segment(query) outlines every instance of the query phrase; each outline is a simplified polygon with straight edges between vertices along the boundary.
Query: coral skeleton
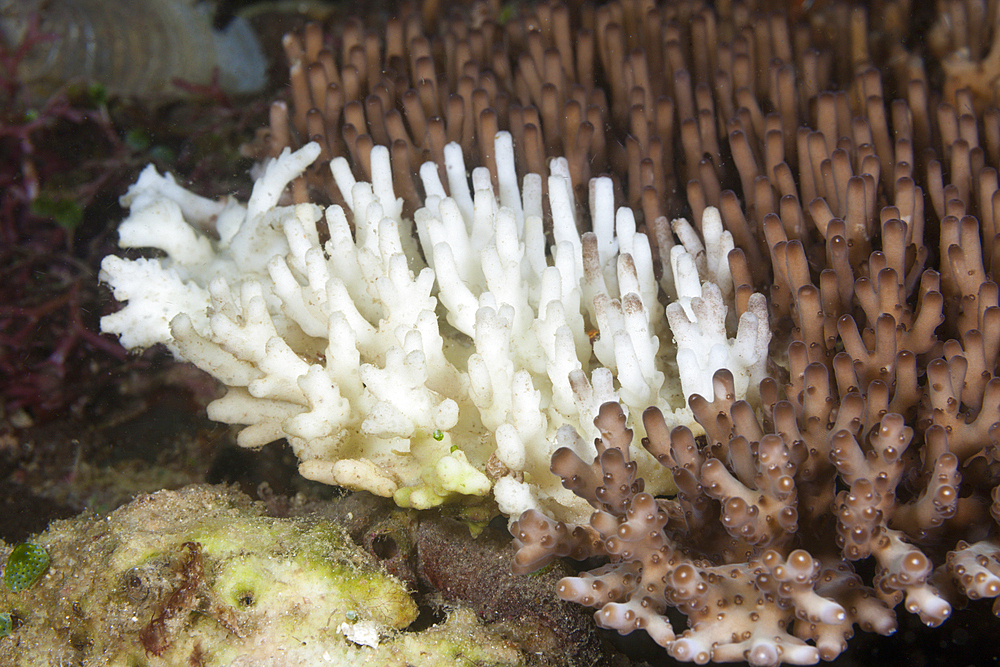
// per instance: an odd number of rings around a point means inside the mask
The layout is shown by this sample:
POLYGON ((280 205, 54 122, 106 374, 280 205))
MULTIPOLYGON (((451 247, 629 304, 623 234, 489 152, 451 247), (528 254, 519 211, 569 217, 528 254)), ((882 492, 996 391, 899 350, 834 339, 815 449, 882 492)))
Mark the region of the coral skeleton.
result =
MULTIPOLYGON (((770 332, 763 295, 756 295, 733 317, 733 284, 726 259, 734 244, 715 209, 705 210, 699 235, 685 219, 672 221, 682 241, 669 249, 676 297, 663 314, 650 246, 628 207, 615 208, 610 179, 595 179, 591 187, 593 231, 581 234, 565 159, 552 161, 544 195, 541 174, 529 174, 518 184, 511 135, 501 131, 495 139, 499 184, 495 190, 486 168, 473 169, 470 187, 459 145, 446 146, 447 190, 432 162, 420 170, 426 200, 410 221, 394 191, 389 151, 377 145, 371 152, 372 183, 356 181, 344 158, 333 159, 329 168, 348 206, 279 205, 285 186, 319 156, 314 143, 270 161, 247 203, 204 201, 149 167, 122 200, 131 209, 119 232, 122 247, 159 249, 161 257, 130 260, 112 256, 103 261, 101 277, 126 306, 101 321, 129 349, 161 343, 226 384, 228 393, 208 406, 211 419, 244 426, 237 442, 252 449, 284 437, 293 446, 304 477, 393 497, 402 506, 429 508, 456 497, 494 495, 502 511, 515 517, 528 508, 545 509, 568 520, 585 518, 587 506, 563 488, 547 466, 553 451, 574 429, 596 436, 591 423, 601 404, 613 399, 634 410, 660 404, 673 423, 698 427, 685 403, 718 368, 732 369, 742 398, 765 377, 770 332), (551 211, 551 245, 543 224, 543 202, 551 211)), ((646 455, 639 464, 655 492, 672 491, 670 475, 646 455)), ((573 443, 585 455, 589 448, 578 438, 573 443)))

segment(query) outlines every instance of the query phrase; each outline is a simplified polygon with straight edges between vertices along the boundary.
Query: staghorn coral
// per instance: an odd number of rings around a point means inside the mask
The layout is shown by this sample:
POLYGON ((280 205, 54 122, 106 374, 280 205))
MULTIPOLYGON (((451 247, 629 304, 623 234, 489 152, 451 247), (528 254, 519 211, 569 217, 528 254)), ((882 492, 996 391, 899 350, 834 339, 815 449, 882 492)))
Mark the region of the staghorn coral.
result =
MULTIPOLYGON (((864 9, 837 2, 800 24, 738 4, 623 2, 577 9, 552 2, 526 9, 502 27, 486 6, 478 24, 447 23, 443 32, 423 36, 417 18, 391 22, 385 41, 349 23, 338 63, 316 27, 289 41, 294 109, 275 105, 271 133, 272 167, 288 166, 283 147, 319 139, 296 158, 316 189, 293 182, 292 198, 343 201, 344 220, 326 230, 360 246, 375 243, 370 208, 356 205, 355 178, 398 229, 413 209, 422 255, 406 248, 408 268, 433 267, 438 293, 419 293, 443 338, 440 317, 473 339, 496 391, 519 387, 509 367, 489 366, 488 353, 520 344, 477 340, 486 293, 541 321, 543 312, 513 303, 571 262, 558 253, 570 210, 576 227, 593 229, 598 267, 645 230, 651 266, 665 268, 653 292, 634 291, 659 341, 657 365, 669 343, 664 317, 676 342, 677 381, 694 421, 663 393, 656 375, 673 367, 616 361, 607 385, 627 406, 600 410, 596 450, 563 423, 550 335, 536 337, 547 363, 545 374, 520 357, 533 390, 546 386, 541 410, 512 402, 503 422, 472 400, 488 431, 495 429, 497 461, 468 456, 472 468, 498 478, 494 490, 504 512, 533 505, 581 525, 566 525, 534 509, 517 520, 518 570, 525 571, 560 557, 607 557, 609 565, 563 583, 563 596, 598 608, 598 623, 625 632, 644 628, 680 660, 811 663, 840 654, 855 623, 867 631, 892 632, 898 603, 930 624, 942 623, 955 605, 1000 592, 996 514, 1000 291, 993 280, 1000 157, 1000 112, 977 114, 970 91, 935 92, 921 64, 886 63, 864 9), (532 212, 557 242, 532 255, 529 235, 517 238, 528 258, 500 290, 489 284, 487 264, 471 279, 437 258, 437 247, 472 243, 475 214, 434 239, 429 215, 468 205, 465 165, 480 165, 472 192, 532 212), (752 350, 774 331, 769 354, 736 361, 756 328, 752 350), (544 435, 525 440, 520 418, 544 414, 544 435), (616 199, 630 206, 614 239, 607 203, 616 199), (669 606, 686 613, 691 627, 679 637, 664 614, 669 606), (496 128, 509 129, 516 160, 498 151, 496 128), (636 419, 652 386, 663 407, 636 419), (679 490, 675 499, 658 499, 668 470, 679 490), (648 447, 629 452, 628 417, 648 447), (544 470, 555 442, 562 446, 550 459, 568 494, 544 470), (667 222, 687 206, 691 223, 667 222), (711 346, 692 350, 706 332, 714 334, 711 346), (545 157, 559 154, 567 158, 546 170, 545 157), (591 174, 607 171, 611 181, 590 181, 591 174)), ((248 409, 231 421, 262 415, 265 428, 245 430, 248 445, 289 434, 309 466, 329 465, 296 430, 306 410, 318 421, 342 415, 321 400, 297 396, 271 415, 248 409)), ((270 400, 275 386, 320 394, 335 357, 314 341, 282 357, 304 372, 278 383, 242 384, 255 400, 270 400)), ((278 258, 293 269, 286 294, 273 294, 266 314, 274 323, 322 303, 305 263, 279 243, 278 258)), ((591 352, 582 346, 577 362, 597 373, 626 338, 613 307, 591 352)), ((436 433, 473 452, 475 432, 420 427, 421 438, 387 447, 441 461, 436 433)), ((443 498, 450 491, 432 473, 406 466, 391 488, 405 504, 417 488, 443 498)), ((393 386, 383 357, 366 362, 376 391, 393 386)), ((570 422, 587 431, 603 392, 595 391, 570 422)), ((600 325, 598 289, 578 312, 600 325)), ((300 208, 277 212, 267 223, 286 230, 300 208)), ((266 345, 242 360, 268 374, 266 345)), ((357 401, 358 414, 379 416, 374 400, 357 401)), ((360 457, 379 465, 401 459, 376 452, 360 457)), ((213 325, 212 345, 233 347, 213 325)), ((320 224, 301 247, 318 247, 320 224)), ((610 299, 615 277, 601 269, 610 299)), ((904 3, 888 3, 898 21, 904 3)), ((413 240, 399 233, 392 250, 413 240)))
MULTIPOLYGON (((486 166, 497 185, 493 138, 498 128, 514 135, 519 174, 545 172, 547 159, 566 156, 577 201, 585 201, 590 177, 605 173, 616 175, 616 188, 647 226, 654 248, 660 239, 653 232, 653 220, 682 212, 685 182, 712 173, 713 180, 725 180, 725 157, 715 128, 717 107, 707 90, 698 90, 693 74, 742 99, 758 85, 747 57, 767 64, 771 52, 787 59, 792 47, 788 26, 753 14, 748 7, 735 7, 721 20, 702 2, 571 4, 549 2, 523 7, 506 17, 497 3, 479 2, 467 10, 455 5, 446 13, 436 6, 420 14, 403 7, 382 29, 367 28, 360 19, 349 19, 326 35, 317 23, 284 38, 290 69, 290 105, 279 101, 273 107, 269 132, 256 154, 276 157, 283 148, 315 140, 322 146, 321 161, 340 155, 348 158, 358 178, 371 178, 368 155, 373 145, 388 146, 394 158, 394 177, 410 210, 420 205, 421 184, 413 175, 426 160, 432 160, 444 175, 444 145, 451 140, 460 143, 469 166, 486 166), (736 33, 732 51, 716 54, 706 50, 722 33, 736 33), (684 62, 693 52, 695 68, 684 62)), ((298 202, 317 195, 340 201, 329 174, 317 168, 308 173, 312 191, 300 180, 293 191, 298 202)), ((805 53, 816 93, 831 85, 835 73, 815 54, 805 53)), ((698 221, 705 204, 705 195, 689 197, 698 221)), ((723 98, 722 118, 729 118, 740 105, 723 98)), ((834 43, 836 36, 816 34, 817 45, 834 43)))
POLYGON ((944 77, 943 92, 946 99, 953 99, 958 91, 968 89, 972 94, 978 113, 1000 102, 998 83, 1000 76, 1000 16, 998 3, 984 0, 954 0, 946 3, 940 3, 934 22, 927 33, 927 46, 930 53, 939 60, 944 77))
MULTIPOLYGON (((740 400, 726 371, 715 373, 714 386, 689 400, 705 438, 663 424, 655 408, 643 413, 644 447, 672 472, 679 494, 671 500, 647 495, 630 461, 625 415, 606 404, 597 422, 602 434, 593 464, 563 449, 553 455, 552 470, 597 510, 588 523, 573 527, 531 511, 516 522, 517 571, 529 571, 556 557, 605 557, 607 565, 561 583, 560 595, 597 608, 596 622, 624 633, 644 628, 677 659, 810 664, 840 654, 856 623, 867 631, 892 632, 898 604, 930 625, 938 625, 967 600, 1000 594, 996 519, 989 516, 1000 478, 995 449, 1000 431, 1000 379, 997 368, 999 299, 994 274, 1000 117, 993 108, 977 118, 975 92, 956 87, 939 100, 919 67, 890 69, 887 80, 872 65, 864 11, 834 8, 824 20, 853 26, 845 91, 814 89, 821 53, 782 48, 792 31, 780 18, 768 23, 771 54, 757 80, 732 97, 719 71, 699 70, 695 27, 689 29, 694 58, 674 71, 700 79, 704 97, 724 112, 719 119, 729 136, 710 128, 700 139, 719 142, 718 155, 730 155, 736 172, 687 171, 690 206, 717 205, 737 247, 728 256, 737 301, 769 284, 772 376, 759 386, 759 405, 740 400), (668 606, 687 614, 689 629, 678 637, 664 614, 668 606), (854 573, 857 561, 875 570, 869 580, 854 573)), ((719 55, 744 46, 737 37, 720 45, 719 55)), ((822 67, 829 74, 839 68, 828 59, 822 67)))
MULTIPOLYGON (((663 234, 654 231, 654 220, 677 216, 689 206, 696 226, 706 205, 719 206, 727 191, 739 188, 752 204, 757 171, 777 165, 783 156, 794 170, 795 121, 819 94, 850 86, 855 72, 870 66, 873 52, 890 51, 885 58, 900 61, 906 2, 885 2, 885 35, 869 34, 865 12, 842 3, 827 3, 806 22, 790 23, 767 2, 725 3, 716 10, 700 0, 658 3, 632 0, 591 5, 550 1, 501 10, 495 1, 443 8, 429 1, 419 13, 406 3, 381 26, 368 26, 358 17, 336 24, 326 34, 317 23, 284 38, 290 69, 290 103, 275 102, 269 129, 253 153, 274 158, 284 149, 316 140, 322 146, 321 161, 309 173, 311 192, 302 180, 293 188, 297 202, 316 197, 339 201, 339 193, 321 164, 334 156, 346 156, 359 180, 371 178, 368 156, 373 145, 390 147, 394 160, 394 178, 410 211, 421 204, 421 184, 414 174, 425 161, 432 160, 444 176, 444 144, 458 141, 469 166, 486 166, 498 184, 492 139, 497 129, 512 132, 520 175, 545 172, 547 159, 566 156, 577 201, 585 201, 590 177, 606 173, 614 175, 616 192, 635 212, 641 229, 644 223, 655 249, 661 235, 671 245, 669 224, 663 234), (788 136, 778 141, 773 134, 766 152, 756 145, 776 130, 788 136), (732 151, 727 136, 740 131, 732 151)), ((904 85, 910 75, 926 82, 927 76, 916 64, 893 73, 904 85)))
POLYGON ((608 558, 608 565, 559 582, 559 597, 597 608, 596 623, 624 634, 644 629, 678 661, 749 661, 751 665, 809 664, 832 659, 843 652, 856 624, 867 631, 889 634, 897 628, 893 608, 905 598, 905 608, 930 625, 938 625, 951 614, 950 584, 970 598, 1000 594, 995 575, 988 568, 999 548, 992 540, 960 545, 937 563, 917 545, 930 544, 959 509, 957 457, 947 450, 947 437, 940 430, 936 459, 927 454, 922 468, 930 473, 901 501, 894 492, 904 474, 922 466, 902 463, 914 433, 897 413, 883 415, 864 452, 856 439, 865 430, 863 401, 855 400, 837 415, 818 402, 803 407, 785 399, 765 406, 763 424, 744 401, 733 401, 732 378, 725 369, 716 373, 716 405, 695 413, 709 435, 707 444, 699 446, 686 426, 669 430, 659 409, 650 408, 642 415, 647 436, 641 444, 672 472, 680 490, 674 499, 657 499, 645 491, 629 452, 632 433, 618 404, 606 403, 594 423, 602 433, 597 442, 598 456, 589 464, 567 449, 556 450, 552 466, 566 485, 596 508, 588 525, 570 526, 529 510, 511 527, 519 550, 514 560, 514 572, 529 572, 560 556, 608 558), (850 563, 872 556, 876 565, 873 580, 866 585, 850 563), (678 636, 664 612, 674 606, 688 616, 688 629, 678 636), (818 422, 823 439, 803 438, 802 425, 818 422), (810 517, 808 510, 817 497, 826 497, 826 512, 810 517))
MULTIPOLYGON (((330 161, 331 172, 350 202, 354 233, 341 206, 275 206, 286 184, 315 159, 321 148, 313 143, 270 163, 246 207, 233 201, 214 202, 195 196, 149 167, 123 199, 132 212, 118 230, 122 247, 158 247, 165 257, 129 260, 110 255, 102 262, 102 278, 127 305, 100 324, 130 348, 162 344, 225 383, 230 391, 208 407, 211 419, 244 425, 237 442, 252 449, 282 437, 292 443, 304 477, 393 497, 402 506, 425 508, 460 498, 493 494, 504 513, 516 516, 529 507, 544 507, 566 518, 581 518, 586 510, 546 469, 562 425, 589 423, 601 403, 612 398, 639 409, 651 403, 663 405, 674 423, 695 423, 684 404, 703 374, 724 366, 737 370, 741 397, 763 378, 770 336, 762 294, 751 298, 726 329, 733 281, 722 258, 733 246, 717 212, 708 211, 701 225, 714 241, 704 245, 693 230, 670 251, 676 299, 662 314, 649 243, 627 208, 615 210, 610 180, 597 178, 591 186, 595 231, 579 235, 565 162, 553 162, 547 184, 555 240, 546 248, 540 175, 529 175, 518 188, 511 135, 499 132, 495 138, 501 186, 494 192, 487 169, 474 169, 470 191, 459 145, 446 147, 451 197, 446 197, 432 162, 420 170, 428 198, 410 221, 396 198, 388 150, 377 146, 371 153, 372 183, 356 182, 343 157, 330 161), (320 244, 320 220, 330 240, 320 244)), ((671 481, 647 456, 643 469, 659 492, 671 490, 671 481)), ((681 218, 674 228, 690 228, 681 218)))

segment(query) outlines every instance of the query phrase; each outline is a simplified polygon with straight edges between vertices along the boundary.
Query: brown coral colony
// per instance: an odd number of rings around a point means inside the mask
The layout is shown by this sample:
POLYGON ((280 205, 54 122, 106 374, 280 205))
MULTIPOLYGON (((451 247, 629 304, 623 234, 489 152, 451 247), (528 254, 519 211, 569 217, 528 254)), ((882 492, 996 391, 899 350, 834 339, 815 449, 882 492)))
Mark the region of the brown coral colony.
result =
MULTIPOLYGON (((622 0, 600 5, 544 2, 504 21, 496 4, 477 4, 458 18, 438 17, 435 8, 387 23, 384 38, 348 21, 332 47, 317 25, 285 41, 292 64, 292 109, 277 103, 272 113, 271 152, 307 138, 321 141, 323 161, 345 154, 359 177, 369 178, 368 157, 373 144, 390 145, 397 190, 411 208, 422 201, 417 171, 429 159, 445 170, 444 145, 457 141, 470 167, 491 164, 493 135, 499 128, 512 131, 521 173, 546 173, 546 158, 565 155, 581 202, 591 175, 612 174, 618 203, 631 206, 655 245, 674 245, 669 218, 686 212, 699 231, 704 208, 717 206, 737 248, 729 255, 738 317, 754 291, 769 290, 772 372, 749 401, 735 401, 732 374, 717 372, 714 396, 695 396, 690 403, 704 437, 682 427, 670 430, 657 407, 643 413, 644 447, 672 472, 679 493, 668 500, 647 495, 630 459, 630 419, 617 404, 605 404, 595 423, 602 434, 592 463, 563 448, 552 457, 552 471, 596 509, 587 526, 567 526, 531 510, 514 523, 516 572, 530 572, 558 558, 606 557, 606 566, 561 581, 560 596, 596 608, 597 624, 625 633, 642 628, 680 661, 811 664, 843 653, 854 626, 884 635, 895 631, 898 603, 930 625, 941 624, 963 600, 1000 596, 1000 374, 1000 291, 991 271, 1000 259, 1000 113, 988 82, 970 79, 977 57, 991 63, 1000 43, 1000 2, 943 1, 926 58, 903 48, 912 7, 904 0, 879 3, 880 31, 871 30, 866 9, 834 1, 793 20, 756 3, 622 0), (676 632, 664 612, 673 606, 688 616, 688 629, 676 632), (853 564, 870 558, 875 575, 864 581, 853 564)), ((297 198, 338 197, 328 170, 297 184, 297 198)))

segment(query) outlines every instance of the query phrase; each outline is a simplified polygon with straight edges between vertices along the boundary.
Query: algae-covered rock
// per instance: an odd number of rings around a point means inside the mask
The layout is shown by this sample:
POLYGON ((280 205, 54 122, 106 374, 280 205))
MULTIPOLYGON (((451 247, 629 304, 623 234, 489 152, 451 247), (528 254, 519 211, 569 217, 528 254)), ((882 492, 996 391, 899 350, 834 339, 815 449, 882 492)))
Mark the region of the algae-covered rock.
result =
MULTIPOLYGON (((0 664, 15 666, 59 664, 134 667, 172 665, 283 667, 323 665, 520 665, 520 653, 481 624, 472 613, 456 612, 441 624, 418 632, 404 631, 418 616, 418 608, 401 582, 378 568, 337 525, 308 519, 278 519, 265 516, 261 505, 226 487, 194 486, 145 496, 103 518, 89 517, 57 522, 32 542, 47 551, 51 564, 37 583, 20 591, 2 590, 0 613, 10 613, 14 626, 10 635, 0 639, 0 664)), ((5 559, 12 547, 5 545, 1 554, 5 559)))

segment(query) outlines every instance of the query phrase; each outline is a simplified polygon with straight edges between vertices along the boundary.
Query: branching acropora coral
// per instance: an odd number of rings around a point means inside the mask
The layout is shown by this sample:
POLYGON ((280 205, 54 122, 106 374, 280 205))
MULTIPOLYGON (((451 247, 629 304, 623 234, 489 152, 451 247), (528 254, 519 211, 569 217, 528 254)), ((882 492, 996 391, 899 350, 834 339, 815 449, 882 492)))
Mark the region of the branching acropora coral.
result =
MULTIPOLYGON (((624 1, 591 8, 542 3, 501 26, 487 5, 474 8, 475 22, 442 21, 434 34, 422 34, 420 19, 390 20, 384 40, 349 22, 337 58, 316 27, 288 40, 294 108, 275 105, 271 132, 273 157, 247 206, 201 201, 152 172, 131 191, 122 245, 161 247, 166 259, 104 262, 104 278, 129 305, 102 325, 132 348, 162 342, 223 380, 231 392, 211 407, 212 417, 246 425, 240 443, 254 447, 284 436, 297 450, 306 476, 381 493, 418 508, 493 492, 502 510, 516 518, 517 570, 528 571, 562 556, 607 558, 599 570, 563 580, 562 596, 597 608, 597 622, 625 633, 643 628, 679 660, 809 664, 839 655, 854 629, 892 633, 897 604, 935 626, 967 599, 1000 596, 998 427, 1000 423, 1000 291, 994 278, 1000 198, 1000 114, 964 88, 933 92, 926 70, 946 64, 914 60, 877 70, 883 55, 900 53, 868 32, 866 11, 836 2, 799 24, 744 4, 624 1), (311 178, 293 183, 294 208, 277 206, 284 187, 305 170, 311 178), (671 606, 688 616, 689 628, 679 635, 665 614, 671 606), (864 580, 853 564, 870 561, 875 574, 864 580), (310 197, 342 203, 321 210, 310 197), (634 429, 645 447, 630 449, 634 429), (672 477, 677 496, 663 497, 672 477)), ((885 34, 898 36, 905 3, 892 3, 885 34)))
MULTIPOLYGON (((642 415, 647 436, 641 444, 673 473, 679 489, 676 499, 657 499, 645 491, 630 459, 631 431, 618 404, 606 403, 595 423, 601 431, 597 458, 587 464, 567 448, 556 451, 552 465, 566 485, 596 508, 588 524, 572 527, 529 510, 512 527, 518 547, 514 571, 529 572, 557 556, 609 558, 608 566, 561 581, 559 596, 596 608, 597 624, 623 633, 644 629, 678 661, 748 661, 753 665, 812 664, 841 654, 856 625, 884 635, 896 630, 893 608, 905 598, 905 608, 933 626, 950 616, 954 590, 973 598, 1000 593, 999 580, 989 566, 1000 548, 992 539, 959 546, 936 565, 920 545, 935 546, 959 510, 958 457, 949 451, 943 430, 938 431, 937 456, 921 466, 924 474, 903 503, 894 493, 908 467, 903 463, 914 434, 898 413, 884 414, 864 440, 871 445, 866 454, 857 441, 868 429, 864 419, 865 402, 859 393, 848 394, 836 417, 823 400, 798 404, 784 399, 765 407, 763 424, 745 401, 733 401, 732 377, 719 370, 714 405, 703 400, 697 413, 708 434, 708 446, 699 446, 686 426, 668 430, 660 412, 652 407, 642 415), (687 614, 689 629, 678 636, 664 613, 669 605, 687 614), (872 556, 876 564, 874 580, 867 586, 850 564, 872 556)), ((965 528, 970 536, 981 530, 975 525, 965 528)))
MULTIPOLYGON (((118 333, 127 348, 161 343, 218 378, 231 390, 208 407, 211 419, 246 425, 237 441, 254 448, 283 437, 293 445, 305 477, 392 497, 402 506, 430 507, 460 496, 494 495, 504 513, 515 516, 529 507, 545 508, 565 518, 582 518, 586 506, 564 491, 546 467, 564 423, 589 424, 601 403, 611 399, 636 408, 661 404, 675 422, 696 425, 684 402, 703 387, 700 378, 723 366, 738 373, 741 396, 763 379, 770 336, 762 294, 750 299, 726 330, 733 286, 724 258, 733 245, 717 213, 708 212, 702 225, 715 241, 704 246, 685 220, 673 221, 687 242, 671 249, 673 299, 664 318, 647 235, 637 233, 631 210, 614 206, 610 179, 594 180, 591 197, 595 231, 580 235, 564 160, 553 162, 547 188, 554 243, 545 243, 540 175, 528 175, 519 189, 510 134, 496 134, 499 187, 495 193, 486 168, 475 169, 470 190, 459 145, 446 147, 450 198, 431 162, 420 170, 428 198, 410 222, 394 192, 388 150, 378 146, 371 151, 372 184, 356 182, 344 158, 332 160, 330 170, 349 203, 354 233, 341 206, 276 206, 279 194, 321 151, 314 143, 269 164, 247 205, 201 200, 149 168, 123 199, 132 212, 119 231, 122 246, 161 248, 166 258, 130 260, 107 257, 101 275, 127 307, 102 319, 103 331, 118 333), (214 221, 216 241, 200 232, 214 221), (320 220, 330 240, 319 243, 320 220)), ((671 489, 669 477, 647 456, 642 469, 659 492, 671 489)))
MULTIPOLYGON (((573 527, 532 512, 521 516, 514 530, 520 548, 515 568, 527 572, 556 556, 607 557, 605 567, 563 581, 560 595, 597 608, 597 623, 626 633, 644 628, 678 660, 809 664, 840 654, 855 622, 867 631, 892 632, 898 603, 929 625, 941 624, 963 600, 1000 595, 1000 559, 995 512, 1000 391, 997 371, 999 292, 991 272, 996 243, 998 116, 994 110, 977 119, 969 90, 934 104, 926 79, 897 82, 900 98, 887 100, 881 74, 858 58, 851 93, 811 91, 811 56, 790 51, 769 61, 767 80, 730 100, 717 80, 710 97, 719 108, 737 105, 724 125, 744 204, 704 172, 688 182, 688 199, 718 205, 737 246, 728 258, 738 299, 770 277, 769 314, 776 337, 772 350, 772 376, 759 385, 760 408, 737 398, 727 372, 716 372, 714 390, 691 398, 690 406, 705 432, 704 440, 664 423, 655 407, 643 413, 644 447, 672 472, 679 491, 673 500, 651 497, 629 462, 627 421, 612 403, 603 407, 597 424, 603 434, 593 463, 559 450, 551 468, 597 510, 588 523, 573 527), (663 613, 672 606, 687 614, 689 629, 678 637, 663 613), (854 562, 872 560, 875 574, 869 582, 854 574, 854 562)), ((788 34, 781 21, 770 22, 771 36, 788 34)), ((725 54, 739 38, 719 48, 725 54)))

